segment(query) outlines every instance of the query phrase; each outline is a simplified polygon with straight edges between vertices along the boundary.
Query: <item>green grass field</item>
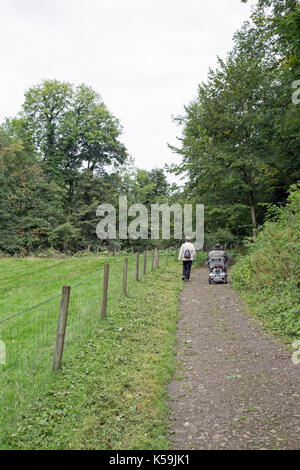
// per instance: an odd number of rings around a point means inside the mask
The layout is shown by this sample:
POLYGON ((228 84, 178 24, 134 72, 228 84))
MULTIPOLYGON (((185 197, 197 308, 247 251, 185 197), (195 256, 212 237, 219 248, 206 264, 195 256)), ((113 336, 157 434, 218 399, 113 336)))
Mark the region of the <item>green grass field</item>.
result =
MULTIPOLYGON (((105 425, 105 442, 92 440, 88 443, 77 427, 74 440, 66 444, 68 426, 78 420, 78 410, 86 407, 85 393, 93 394, 93 390, 86 390, 91 378, 89 371, 95 365, 100 368, 97 373, 97 378, 110 389, 118 379, 118 375, 111 381, 116 356, 127 358, 118 362, 120 389, 116 388, 111 398, 123 395, 122 376, 129 382, 139 370, 138 380, 147 380, 147 371, 155 376, 156 386, 149 404, 149 397, 141 395, 141 407, 145 406, 148 414, 157 413, 161 418, 165 413, 162 398, 166 377, 170 372, 172 352, 170 348, 176 323, 178 292, 181 286, 179 266, 174 261, 174 253, 170 251, 168 267, 166 266, 164 253, 160 253, 160 268, 150 273, 151 255, 147 259, 147 275, 143 276, 143 256, 140 256, 140 282, 135 282, 136 255, 129 255, 128 278, 128 296, 121 296, 124 256, 69 258, 60 260, 29 258, 25 259, 7 258, 1 260, 0 319, 0 340, 5 341, 7 357, 6 365, 0 365, 1 388, 0 409, 1 431, 0 448, 60 448, 66 447, 126 448, 126 443, 112 437, 116 431, 105 425), (67 329, 62 371, 52 377, 51 368, 62 285, 78 285, 71 290, 67 329), (68 416, 64 426, 59 426, 59 438, 53 441, 47 437, 54 422, 43 419, 39 405, 42 397, 52 400, 51 413, 56 416, 55 410, 65 392, 60 387, 67 388, 66 397, 75 387, 77 399, 57 418, 59 422, 66 412, 68 416), (103 274, 103 265, 108 262, 110 267, 107 319, 100 321, 103 274), (54 298, 32 310, 17 314, 49 298, 54 298), (82 394, 75 384, 84 381, 82 394), (91 345, 100 342, 96 349, 91 345), (137 367, 137 361, 141 363, 141 367, 137 367), (33 418, 35 425, 29 424, 33 418)), ((133 434, 140 444, 131 441, 131 446, 153 448, 167 445, 163 438, 164 433, 158 427, 159 438, 149 435, 146 441, 136 429, 133 434)), ((81 415, 83 430, 93 418, 89 409, 86 414, 81 415)), ((138 426, 147 426, 148 419, 141 414, 138 420, 138 426)), ((133 415, 136 405, 132 404, 133 415)), ((94 386, 98 389, 97 381, 94 386)))
POLYGON ((81 258, 51 259, 27 258, 3 258, 0 262, 1 267, 0 274, 0 320, 16 313, 31 306, 60 293, 62 285, 73 285, 95 272, 100 270, 105 262, 112 263, 119 266, 123 258, 119 257, 104 258, 89 256, 81 258))

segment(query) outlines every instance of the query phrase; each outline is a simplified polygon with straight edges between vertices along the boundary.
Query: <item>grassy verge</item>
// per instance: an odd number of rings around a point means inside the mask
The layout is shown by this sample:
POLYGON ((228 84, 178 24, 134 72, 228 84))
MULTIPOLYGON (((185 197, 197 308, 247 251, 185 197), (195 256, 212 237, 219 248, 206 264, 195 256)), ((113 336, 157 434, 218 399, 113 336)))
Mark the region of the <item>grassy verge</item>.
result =
POLYGON ((234 286, 248 304, 252 312, 262 321, 266 328, 289 342, 300 338, 300 293, 299 289, 300 267, 300 247, 299 240, 300 218, 300 189, 291 193, 286 207, 280 210, 277 220, 266 222, 251 246, 247 255, 239 257, 232 271, 234 286))
POLYGON ((208 253, 207 252, 203 252, 199 251, 197 254, 195 262, 193 264, 193 268, 197 268, 203 265, 204 264, 208 253))
POLYGON ((171 262, 169 266, 146 275, 141 281, 130 286, 128 296, 120 298, 109 312, 108 318, 95 326, 84 343, 65 359, 62 370, 54 376, 49 378, 46 385, 41 390, 38 399, 20 413, 13 430, 6 440, 6 447, 12 449, 167 449, 166 431, 168 425, 166 403, 166 385, 170 378, 174 364, 173 350, 174 334, 176 328, 178 293, 182 286, 177 263, 171 262))
MULTIPOLYGON (((31 258, 24 259, 8 258, 1 260, 0 295, 0 339, 6 346, 6 364, 0 364, 1 393, 0 398, 0 449, 5 445, 6 437, 15 426, 15 422, 20 413, 25 411, 28 404, 35 400, 47 385, 51 377, 52 358, 55 340, 61 288, 63 284, 72 285, 64 353, 64 359, 72 358, 98 325, 101 305, 103 278, 103 263, 110 263, 110 268, 107 315, 113 312, 121 296, 123 271, 124 255, 110 257, 87 256, 82 258, 71 257, 63 260, 31 258), (40 301, 42 305, 36 306, 40 301), (45 300, 50 297, 50 301, 45 300)), ((135 285, 136 259, 135 255, 128 255, 128 285, 135 285)), ((165 266, 165 253, 160 253, 161 266, 165 266)), ((143 256, 140 256, 140 277, 143 270, 143 256)), ((149 252, 147 266, 149 271, 151 259, 149 252)), ((170 263, 174 259, 170 253, 170 263)))
MULTIPOLYGON (((117 267, 121 270, 121 266, 125 255, 120 256, 108 257, 85 256, 80 258, 72 257, 61 259, 48 258, 44 259, 31 257, 25 258, 15 258, 13 257, 0 259, 0 320, 16 313, 55 295, 60 293, 62 285, 73 285, 88 277, 92 274, 102 269, 104 263, 109 263, 117 267)), ((132 260, 132 265, 135 266, 135 256, 129 255, 132 260)))

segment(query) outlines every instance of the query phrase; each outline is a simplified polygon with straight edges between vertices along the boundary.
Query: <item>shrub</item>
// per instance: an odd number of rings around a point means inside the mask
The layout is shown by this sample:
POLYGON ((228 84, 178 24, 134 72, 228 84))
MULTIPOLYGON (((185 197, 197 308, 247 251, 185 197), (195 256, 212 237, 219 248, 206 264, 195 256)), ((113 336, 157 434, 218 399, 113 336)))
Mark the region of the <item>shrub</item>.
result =
POLYGON ((76 248, 78 239, 78 230, 73 227, 69 222, 59 226, 52 231, 49 237, 49 241, 51 245, 51 247, 57 250, 65 252, 74 250, 76 248))
POLYGON ((268 220, 263 226, 255 240, 249 248, 247 256, 240 256, 232 270, 233 282, 235 287, 248 303, 252 311, 265 320, 266 326, 277 333, 292 337, 300 335, 300 295, 299 291, 300 265, 300 243, 299 239, 300 219, 300 188, 293 187, 291 191, 285 208, 280 209, 275 221, 268 220))

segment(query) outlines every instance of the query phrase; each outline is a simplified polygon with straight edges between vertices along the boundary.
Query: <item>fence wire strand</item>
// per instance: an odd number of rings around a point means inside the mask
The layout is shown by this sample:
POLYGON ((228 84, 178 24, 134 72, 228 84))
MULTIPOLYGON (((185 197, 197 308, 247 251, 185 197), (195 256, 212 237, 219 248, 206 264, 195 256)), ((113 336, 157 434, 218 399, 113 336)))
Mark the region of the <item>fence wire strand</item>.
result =
MULTIPOLYGON (((30 412, 30 408, 49 383, 55 344, 60 298, 60 293, 33 306, 8 317, 0 322, 0 340, 4 342, 6 349, 6 365, 0 365, 1 392, 0 399, 0 432, 4 433, 3 440, 11 431, 21 410, 24 415, 30 412), (35 311, 35 315, 29 318, 25 314, 35 311)), ((81 351, 84 341, 88 341, 95 329, 99 327, 103 284, 103 268, 71 286, 63 360, 66 364, 70 361, 81 351)), ((122 278, 124 257, 117 257, 111 260, 109 279, 107 315, 113 317, 113 313, 122 293, 122 278)), ((134 282, 136 271, 136 257, 128 255, 128 286, 134 282)), ((139 279, 143 277, 143 254, 140 254, 139 273, 139 279)), ((148 252, 147 263, 147 273, 151 272, 151 252, 148 252)))

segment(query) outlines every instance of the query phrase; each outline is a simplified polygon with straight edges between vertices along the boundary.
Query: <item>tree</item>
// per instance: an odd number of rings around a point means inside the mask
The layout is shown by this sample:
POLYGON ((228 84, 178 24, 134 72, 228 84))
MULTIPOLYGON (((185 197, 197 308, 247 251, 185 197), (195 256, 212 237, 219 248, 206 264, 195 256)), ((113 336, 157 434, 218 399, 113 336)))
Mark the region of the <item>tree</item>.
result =
POLYGON ((68 211, 73 212, 72 204, 74 192, 74 185, 82 169, 87 167, 93 172, 102 170, 110 165, 117 165, 123 163, 127 156, 126 149, 119 139, 122 130, 118 121, 108 110, 98 94, 91 88, 83 84, 75 88, 73 85, 55 80, 47 80, 25 92, 25 100, 21 117, 27 131, 31 134, 35 149, 42 157, 46 173, 62 186, 68 186, 68 211))
MULTIPOLYGON (((248 22, 237 34, 238 39, 237 43, 243 44, 243 35, 247 41, 247 37, 251 33, 252 44, 260 50, 264 49, 266 57, 272 55, 277 67, 286 67, 299 70, 300 60, 300 44, 299 40, 300 34, 300 3, 296 0, 258 0, 257 4, 252 13, 252 18, 255 28, 251 27, 248 22), (244 35, 246 29, 246 37, 244 35)), ((245 4, 249 0, 240 0, 245 4)))
POLYGON ((118 197, 123 186, 122 176, 117 172, 98 174, 94 174, 88 169, 81 173, 77 180, 76 190, 74 195, 73 208, 73 212, 70 218, 71 225, 77 230, 77 248, 84 249, 88 246, 93 249, 105 244, 111 244, 110 240, 103 242, 97 238, 95 229, 100 219, 96 215, 96 210, 99 204, 106 203, 111 204, 116 208, 118 208, 119 201, 118 197))
POLYGON ((0 192, 2 197, 0 203, 0 249, 10 253, 34 251, 52 246, 57 249, 72 251, 100 246, 95 231, 98 221, 96 217, 96 207, 104 201, 118 205, 118 195, 125 186, 119 170, 127 158, 126 149, 119 139, 122 130, 118 121, 108 110, 98 94, 91 88, 83 84, 77 87, 57 80, 46 80, 26 92, 22 111, 17 118, 7 119, 0 128, 0 192))
POLYGON ((165 175, 163 169, 156 168, 149 171, 140 169, 136 169, 131 180, 130 189, 130 198, 132 202, 137 202, 146 205, 149 209, 152 204, 162 202, 166 202, 166 198, 168 197, 170 188, 165 175))
MULTIPOLYGON (((258 203, 267 201, 280 202, 286 198, 289 186, 297 181, 300 175, 299 154, 300 111, 291 103, 291 85, 298 61, 295 57, 295 51, 299 51, 299 43, 296 39, 299 6, 291 1, 260 0, 252 18, 254 23, 246 23, 235 36, 235 45, 225 61, 219 60, 219 68, 210 71, 207 82, 200 85, 197 98, 185 108, 185 115, 177 118, 176 122, 183 126, 183 134, 180 148, 171 147, 173 151, 183 156, 182 164, 172 169, 178 174, 186 173, 189 179, 185 192, 192 197, 196 196, 208 205, 208 213, 212 214, 217 205, 229 215, 233 215, 236 207, 240 210, 247 205, 250 210, 252 229, 255 234, 257 222, 262 223, 264 214, 258 203), (293 24, 292 32, 287 30, 284 25, 293 24)), ((228 222, 224 222, 224 228, 228 228, 228 222)))
POLYGON ((261 163, 255 150, 255 136, 256 132, 255 117, 255 103, 257 90, 256 86, 260 72, 256 64, 248 63, 242 58, 235 59, 230 58, 227 63, 219 61, 220 67, 217 71, 210 71, 208 83, 199 86, 198 99, 193 103, 185 108, 187 114, 184 120, 185 126, 181 149, 170 147, 175 151, 183 155, 183 165, 182 170, 187 170, 193 186, 197 188, 199 196, 221 205, 242 203, 249 206, 253 230, 255 232, 257 223, 256 218, 255 197, 262 183, 260 167, 261 163))
POLYGON ((62 209, 63 190, 54 183, 47 180, 34 156, 24 150, 22 143, 16 139, 12 139, 0 129, 0 250, 11 254, 18 253, 26 253, 39 249, 48 248, 48 238, 52 230, 60 223, 64 222, 64 217, 62 209))

